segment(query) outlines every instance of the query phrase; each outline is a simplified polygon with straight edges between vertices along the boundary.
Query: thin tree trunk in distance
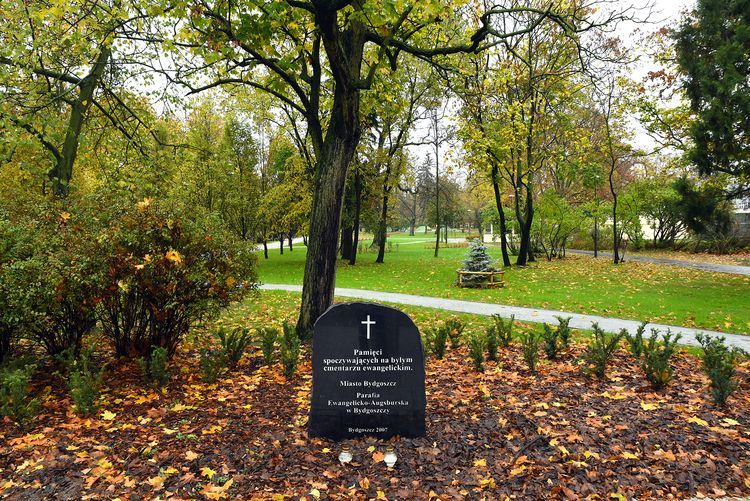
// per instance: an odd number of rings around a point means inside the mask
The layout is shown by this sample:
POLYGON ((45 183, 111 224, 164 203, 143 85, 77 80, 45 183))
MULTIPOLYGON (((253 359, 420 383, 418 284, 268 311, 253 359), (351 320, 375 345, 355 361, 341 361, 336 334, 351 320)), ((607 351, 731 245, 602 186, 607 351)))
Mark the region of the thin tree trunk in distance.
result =
POLYGON ((344 260, 350 260, 352 256, 352 251, 353 243, 352 241, 354 229, 352 225, 342 228, 341 235, 341 258, 344 260))
POLYGON ((440 216, 440 200, 439 177, 439 148, 438 125, 437 110, 434 110, 433 116, 434 136, 436 175, 435 181, 436 211, 436 237, 434 253, 434 257, 438 257, 440 242, 441 219, 440 216))
POLYGON ((355 209, 354 230, 352 244, 351 256, 349 262, 350 266, 356 263, 359 241, 360 218, 361 210, 361 182, 359 166, 357 164, 355 174, 355 209))
POLYGON ((378 255, 375 262, 382 264, 384 261, 384 256, 387 237, 387 226, 388 196, 387 187, 383 195, 381 215, 379 223, 379 235, 380 239, 379 246, 378 255))
POLYGON ((502 204, 502 199, 498 179, 498 169, 497 165, 493 165, 491 175, 495 200, 500 222, 501 242, 501 250, 503 262, 503 266, 507 267, 511 266, 508 250, 506 231, 506 223, 505 216, 502 204))

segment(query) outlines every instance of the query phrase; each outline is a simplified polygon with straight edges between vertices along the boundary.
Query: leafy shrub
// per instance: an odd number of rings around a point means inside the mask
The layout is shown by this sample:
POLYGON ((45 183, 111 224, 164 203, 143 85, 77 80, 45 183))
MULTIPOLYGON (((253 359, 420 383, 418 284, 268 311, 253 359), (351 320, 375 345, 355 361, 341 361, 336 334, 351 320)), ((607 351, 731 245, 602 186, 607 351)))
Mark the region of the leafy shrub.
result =
POLYGON ((547 357, 552 360, 557 358, 558 353, 560 346, 558 343, 558 331, 551 328, 548 324, 544 323, 542 337, 544 350, 547 357))
POLYGON ((556 316, 555 318, 558 320, 557 333, 558 340, 560 341, 562 349, 567 349, 570 344, 570 340, 572 332, 569 326, 570 321, 572 317, 566 317, 556 316))
POLYGON ((521 343, 523 356, 525 362, 531 372, 535 372, 538 359, 538 349, 540 341, 540 334, 532 330, 533 331, 523 332, 519 337, 521 343))
POLYGON ((450 340, 451 348, 455 349, 459 347, 461 343, 461 337, 464 330, 465 326, 458 317, 453 316, 445 321, 445 325, 448 330, 448 335, 450 340))
POLYGON ((32 364, 14 364, 4 368, 0 368, 0 416, 6 416, 18 424, 22 426, 35 416, 38 411, 40 403, 38 398, 29 398, 30 386, 30 381, 36 367, 32 364))
POLYGON ((222 327, 215 333, 218 338, 228 366, 232 368, 238 364, 246 349, 250 344, 252 340, 248 328, 237 327, 227 334, 225 329, 222 327))
POLYGON ((72 347, 77 354, 80 349, 82 337, 95 326, 95 308, 100 296, 105 273, 104 260, 98 251, 96 239, 91 236, 97 234, 96 220, 91 208, 80 206, 67 207, 58 202, 48 202, 39 206, 29 221, 24 222, 26 230, 34 233, 32 242, 33 250, 3 269, 3 281, 7 300, 31 339, 42 345, 52 357, 72 347))
POLYGON ((222 350, 212 349, 203 349, 200 353, 200 357, 201 379, 207 383, 215 383, 227 367, 227 359, 225 354, 222 350))
POLYGON ((437 327, 428 328, 426 331, 426 338, 428 349, 437 359, 443 359, 446 350, 449 333, 448 329, 444 324, 437 327))
POLYGON ((285 376, 288 378, 292 376, 296 371, 300 349, 300 340, 295 328, 285 321, 283 325, 283 334, 281 340, 280 353, 280 357, 284 371, 285 376))
POLYGON ((654 389, 658 390, 668 385, 672 378, 673 370, 669 363, 670 359, 675 352, 676 344, 682 336, 678 334, 673 339, 671 331, 667 331, 660 343, 658 340, 658 331, 653 329, 652 334, 647 343, 642 346, 643 356, 642 367, 648 380, 654 389))
POLYGON ((711 381, 710 385, 713 399, 717 405, 724 406, 729 397, 738 387, 735 377, 735 364, 738 358, 743 355, 742 351, 736 348, 726 346, 724 337, 712 337, 698 333, 696 337, 703 349, 701 357, 703 369, 711 381))
POLYGON ((140 357, 138 360, 144 379, 149 383, 159 386, 164 386, 169 382, 171 375, 168 366, 169 355, 166 348, 157 346, 153 346, 150 353, 147 358, 140 357))
POLYGON ((605 333, 597 324, 593 322, 592 326, 594 335, 589 343, 583 356, 585 364, 582 370, 584 374, 589 375, 593 374, 599 378, 604 378, 607 366, 617 349, 619 343, 623 338, 627 332, 624 328, 617 335, 605 333))
POLYGON ((497 337, 500 346, 507 348, 512 341, 513 337, 512 330, 515 316, 513 315, 506 321, 499 315, 492 315, 497 337))
POLYGON ((13 276, 15 272, 16 263, 28 258, 32 253, 33 247, 30 243, 33 232, 17 224, 11 223, 4 214, 0 211, 0 364, 7 360, 17 339, 27 319, 26 315, 27 311, 17 300, 23 295, 23 291, 14 290, 13 276))
POLYGON ((487 328, 485 334, 484 344, 487 350, 487 360, 492 361, 497 361, 498 357, 498 345, 499 343, 497 326, 493 325, 487 328))
POLYGON ((274 360, 275 343, 280 336, 278 329, 271 327, 262 327, 257 329, 259 341, 265 364, 270 366, 274 360))
POLYGON ((476 372, 483 372, 484 368, 483 364, 484 358, 484 354, 487 337, 484 337, 477 333, 474 333, 468 337, 467 341, 469 350, 469 354, 476 372))
POLYGON ((640 358, 644 350, 644 339, 643 335, 647 324, 644 320, 638 327, 634 335, 628 334, 630 333, 625 333, 625 338, 628 344, 628 348, 630 352, 636 359, 640 358))
POLYGON ((91 359, 93 351, 93 347, 83 350, 79 356, 73 360, 70 369, 68 385, 71 397, 74 403, 77 412, 82 415, 88 415, 92 413, 96 410, 100 392, 101 385, 106 364, 100 368, 95 367, 91 359))
POLYGON ((112 341, 119 356, 144 355, 154 346, 165 347, 171 357, 192 322, 216 311, 241 297, 254 287, 256 257, 247 248, 234 241, 213 217, 190 213, 181 208, 146 199, 139 202, 127 201, 107 211, 107 216, 113 223, 99 237, 101 254, 105 256, 108 271, 99 313, 104 332, 112 341))

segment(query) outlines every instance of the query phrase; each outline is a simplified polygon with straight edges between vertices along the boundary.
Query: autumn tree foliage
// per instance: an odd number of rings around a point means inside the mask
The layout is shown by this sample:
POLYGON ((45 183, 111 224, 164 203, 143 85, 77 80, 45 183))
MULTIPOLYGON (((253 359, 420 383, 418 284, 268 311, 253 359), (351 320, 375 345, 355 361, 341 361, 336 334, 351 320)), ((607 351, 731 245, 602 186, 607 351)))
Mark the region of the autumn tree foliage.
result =
MULTIPOLYGON (((568 34, 589 30, 621 18, 620 14, 608 13, 596 20, 590 17, 593 5, 569 5, 556 10, 532 2, 509 6, 489 6, 478 10, 460 5, 460 15, 443 22, 439 14, 454 7, 435 0, 413 4, 314 1, 276 2, 254 1, 237 4, 204 1, 194 4, 178 2, 170 12, 166 24, 175 25, 183 18, 190 18, 190 29, 181 31, 179 43, 168 42, 170 47, 191 52, 202 57, 206 64, 200 74, 210 80, 191 78, 198 69, 181 64, 170 76, 195 92, 218 86, 245 85, 268 92, 289 109, 303 117, 314 158, 315 174, 310 224, 310 233, 301 311, 297 327, 302 337, 309 336, 314 320, 332 303, 341 212, 346 175, 360 140, 362 119, 360 108, 362 93, 372 88, 375 81, 391 71, 397 71, 399 60, 408 55, 433 63, 450 55, 474 52, 495 45, 497 41, 533 32, 542 25, 549 27, 557 25, 568 34), (443 40, 437 47, 433 40, 443 40)), ((524 253, 528 247, 528 239, 523 239, 524 253)), ((167 33, 154 39, 168 40, 167 33)))

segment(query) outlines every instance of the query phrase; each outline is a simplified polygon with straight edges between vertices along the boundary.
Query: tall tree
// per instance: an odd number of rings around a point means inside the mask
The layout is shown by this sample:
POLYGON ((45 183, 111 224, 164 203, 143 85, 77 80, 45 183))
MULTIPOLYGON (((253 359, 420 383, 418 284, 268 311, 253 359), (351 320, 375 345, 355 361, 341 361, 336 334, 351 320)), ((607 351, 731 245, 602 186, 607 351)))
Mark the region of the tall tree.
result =
POLYGON ((399 59, 408 54, 435 64, 447 56, 482 50, 509 36, 533 31, 549 23, 561 25, 570 34, 598 27, 619 16, 607 13, 594 20, 590 17, 597 2, 577 2, 561 10, 549 5, 498 5, 478 13, 471 4, 457 4, 436 0, 422 0, 418 2, 355 0, 288 0, 284 2, 257 0, 230 2, 222 0, 180 0, 172 3, 174 18, 159 41, 204 57, 199 67, 187 64, 191 57, 184 57, 170 78, 188 84, 195 91, 220 85, 248 85, 268 92, 304 116, 315 157, 315 171, 309 241, 300 314, 296 329, 301 336, 309 337, 314 321, 332 304, 334 290, 340 222, 345 179, 361 135, 360 101, 362 92, 370 89, 375 77, 397 69, 399 59), (504 18, 523 12, 528 14, 508 32, 502 22, 504 18), (183 37, 176 42, 172 38, 175 25, 183 37), (457 11, 456 15, 445 18, 443 13, 457 11), (211 71, 211 82, 205 83, 211 71))
MULTIPOLYGON (((438 257, 441 238, 441 229, 446 219, 442 217, 441 208, 441 153, 440 149, 443 143, 449 140, 450 132, 441 126, 441 122, 444 118, 446 114, 447 103, 435 103, 429 108, 428 117, 430 131, 425 141, 428 144, 433 148, 433 152, 435 156, 435 170, 433 190, 434 202, 435 240, 434 257, 438 257)), ((445 236, 447 239, 447 228, 445 236)))
POLYGON ((369 132, 364 136, 369 140, 363 141, 364 150, 379 175, 381 183, 381 197, 380 216, 373 243, 378 249, 376 263, 383 263, 386 244, 389 205, 392 201, 392 191, 399 183, 409 161, 405 147, 409 141, 411 131, 416 121, 423 115, 420 111, 426 103, 432 99, 434 81, 430 78, 423 65, 415 64, 408 68, 405 68, 387 81, 377 81, 375 91, 367 96, 371 98, 365 101, 371 124, 369 132))
POLYGON ((684 75, 684 85, 695 119, 690 131, 693 144, 688 157, 702 175, 727 174, 734 178, 728 192, 732 198, 750 193, 750 83, 750 6, 746 0, 698 0, 696 8, 686 16, 675 35, 677 62, 684 75))
POLYGON ((632 148, 626 141, 628 137, 626 110, 628 106, 627 87, 624 77, 620 76, 616 69, 611 72, 598 78, 598 82, 595 87, 594 96, 598 104, 601 118, 599 145, 606 174, 607 182, 612 203, 613 260, 616 265, 622 261, 623 243, 623 235, 626 229, 624 223, 619 220, 623 210, 620 206, 619 194, 627 183, 629 169, 633 162, 634 153, 632 148))

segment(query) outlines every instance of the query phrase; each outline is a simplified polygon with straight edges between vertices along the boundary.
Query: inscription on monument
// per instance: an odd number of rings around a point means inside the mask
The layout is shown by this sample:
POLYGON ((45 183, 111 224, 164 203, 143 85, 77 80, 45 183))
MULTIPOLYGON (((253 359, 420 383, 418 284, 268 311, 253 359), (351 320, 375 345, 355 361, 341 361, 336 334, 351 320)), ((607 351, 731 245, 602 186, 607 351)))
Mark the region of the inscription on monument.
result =
POLYGON ((370 303, 353 302, 334 305, 319 318, 315 325, 313 343, 313 385, 309 429, 309 435, 337 439, 369 435, 386 438, 396 435, 408 437, 424 436, 425 430, 424 356, 422 342, 417 328, 406 314, 397 309, 370 303))

